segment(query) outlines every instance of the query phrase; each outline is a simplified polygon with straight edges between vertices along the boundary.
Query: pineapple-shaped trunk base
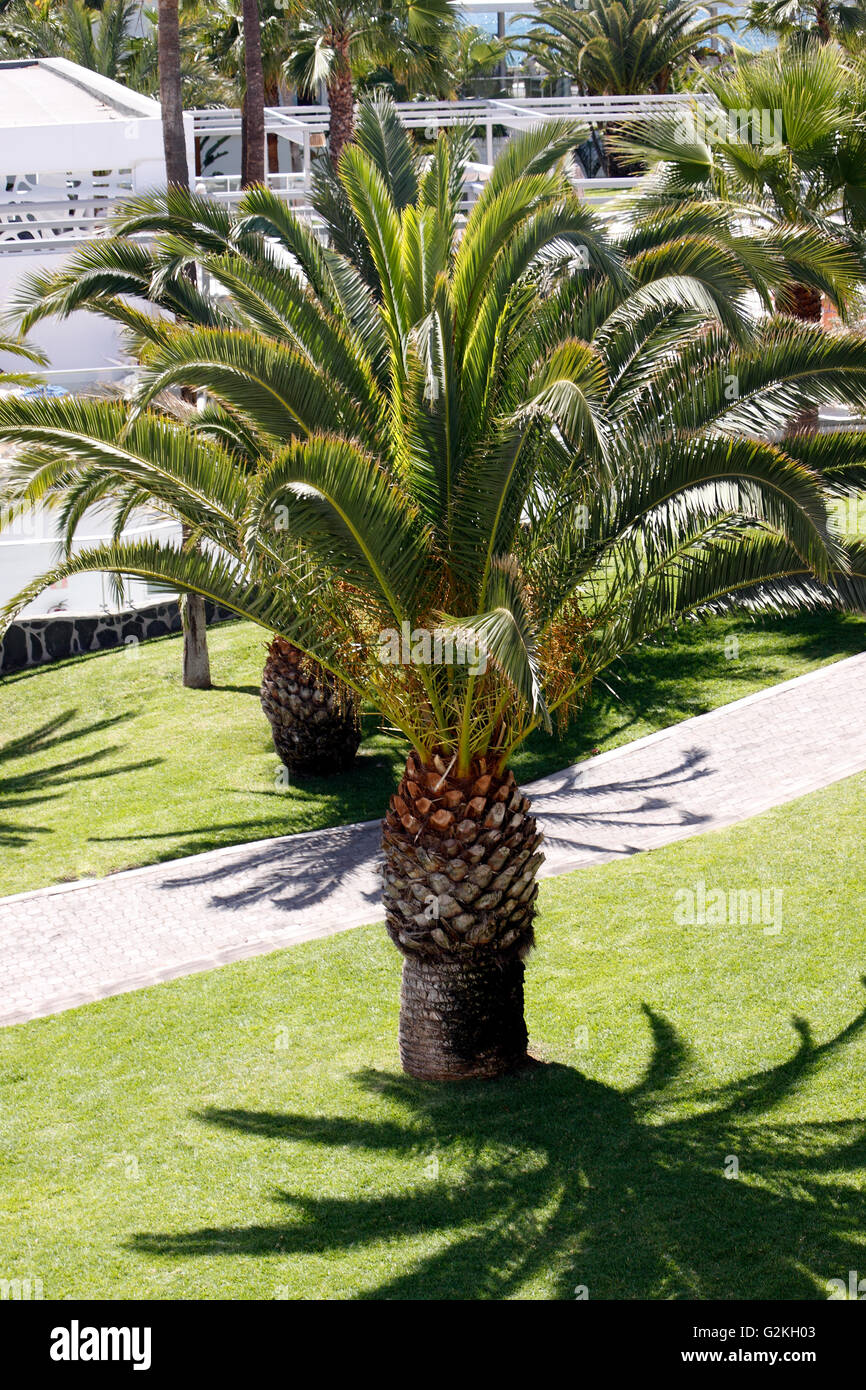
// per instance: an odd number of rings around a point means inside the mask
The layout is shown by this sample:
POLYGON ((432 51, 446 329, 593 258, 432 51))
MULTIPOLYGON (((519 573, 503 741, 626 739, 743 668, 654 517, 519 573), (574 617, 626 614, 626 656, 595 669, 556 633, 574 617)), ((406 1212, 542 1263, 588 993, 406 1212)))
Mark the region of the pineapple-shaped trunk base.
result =
POLYGON ((466 777, 454 777, 450 762, 437 755, 426 767, 413 752, 397 793, 392 798, 383 829, 386 922, 389 934, 404 957, 400 1029, 401 1058, 405 1072, 422 1079, 441 1080, 495 1076, 515 1069, 525 1059, 527 1038, 523 1015, 523 958, 532 946, 538 870, 543 859, 536 822, 510 771, 500 774, 479 758, 466 777))
POLYGON ((276 636, 270 645, 262 679, 261 694, 262 707, 271 725, 275 749, 287 769, 298 776, 327 776, 346 770, 354 759, 361 737, 357 701, 349 689, 282 637, 276 636))

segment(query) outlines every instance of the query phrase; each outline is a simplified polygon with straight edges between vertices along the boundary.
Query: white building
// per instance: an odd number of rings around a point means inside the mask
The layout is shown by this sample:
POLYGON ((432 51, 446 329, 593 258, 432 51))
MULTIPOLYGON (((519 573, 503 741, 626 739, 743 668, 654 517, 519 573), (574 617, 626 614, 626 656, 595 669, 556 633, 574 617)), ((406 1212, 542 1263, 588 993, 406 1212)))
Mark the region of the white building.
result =
MULTIPOLYGON (((0 300, 5 305, 15 281, 30 271, 44 272, 61 266, 70 247, 102 225, 116 200, 165 183, 160 104, 63 59, 43 59, 26 62, 0 63, 0 267, 0 300)), ((115 326, 90 314, 78 314, 63 322, 47 321, 36 328, 31 339, 49 353, 53 382, 73 386, 95 368, 103 368, 107 377, 120 375, 116 367, 123 359, 115 326)), ((0 370, 15 370, 13 358, 0 354, 0 370)), ((191 159, 193 145, 193 116, 186 117, 191 159)))
MULTIPOLYGON (((71 248, 99 230, 116 200, 165 183, 160 104, 63 59, 0 63, 0 305, 5 312, 13 286, 24 275, 61 268, 71 248)), ((91 313, 78 313, 63 321, 49 320, 39 324, 29 339, 47 352, 51 368, 41 374, 50 387, 72 388, 123 379, 130 371, 116 326, 91 313)), ((36 515, 0 535, 0 602, 6 602, 28 581, 51 566, 59 551, 50 521, 36 515)), ((92 613, 117 610, 119 604, 107 577, 87 574, 45 592, 24 611, 30 616, 51 612, 92 613)), ((79 545, 93 544, 108 533, 104 516, 85 519, 79 545)), ((126 605, 140 606, 155 600, 144 583, 127 584, 126 605)), ((21 360, 0 353, 0 371, 21 371, 21 360)), ((154 518, 143 518, 135 527, 139 534, 155 534, 154 518)), ((193 126, 191 115, 186 120, 192 160, 193 126)), ((175 529, 160 521, 159 532, 175 529)))

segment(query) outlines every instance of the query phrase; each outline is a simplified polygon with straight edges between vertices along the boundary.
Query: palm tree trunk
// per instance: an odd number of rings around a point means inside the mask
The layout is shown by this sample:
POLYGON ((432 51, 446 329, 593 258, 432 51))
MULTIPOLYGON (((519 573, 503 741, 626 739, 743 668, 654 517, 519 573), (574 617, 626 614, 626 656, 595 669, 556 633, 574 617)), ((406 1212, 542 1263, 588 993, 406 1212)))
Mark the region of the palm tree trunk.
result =
POLYGON ((397 793, 392 798, 383 828, 386 921, 389 935, 404 956, 400 1024, 401 1065, 409 1075, 428 1080, 487 1078, 513 1071, 526 1059, 527 1034, 523 1016, 523 960, 532 945, 541 835, 511 772, 488 771, 484 758, 477 761, 467 777, 458 778, 439 756, 425 767, 413 752, 397 793))
POLYGON ((831 27, 829 17, 829 6, 826 0, 816 0, 815 14, 816 26, 822 43, 830 42, 832 35, 831 27))
MULTIPOLYGON (((267 134, 267 162, 268 172, 273 173, 279 172, 279 140, 277 134, 272 131, 267 134)), ((280 102, 279 83, 273 80, 265 81, 264 90, 265 105, 270 108, 279 106, 280 102)))
POLYGON ((349 62, 349 44, 347 35, 333 34, 333 44, 337 55, 333 77, 327 88, 330 114, 329 139, 329 152, 332 162, 337 166, 343 146, 352 140, 354 132, 354 104, 352 78, 349 62))
POLYGON ((178 0, 158 0, 158 73, 167 184, 190 187, 182 102, 178 0))
POLYGON ((261 704, 271 726, 275 749, 287 771, 302 777, 330 776, 347 770, 355 758, 361 737, 358 702, 352 691, 284 638, 276 635, 270 645, 262 676, 261 704))
MULTIPOLYGON (((611 147, 609 139, 605 138, 603 142, 604 159, 608 177, 615 178, 632 177, 642 172, 642 168, 640 164, 627 158, 611 147)), ((611 136, 617 133, 617 126, 611 126, 608 132, 611 136)))
MULTIPOLYGON (((789 287, 787 311, 797 320, 807 323, 820 323, 822 319, 822 300, 820 292, 808 286, 796 284, 789 287)), ((798 413, 789 424, 790 432, 802 434, 814 434, 818 432, 819 424, 819 412, 817 408, 811 407, 798 413)))
POLYGON ((262 62, 260 19, 257 0, 242 0, 242 8, 244 32, 244 59, 245 87, 242 111, 242 187, 265 182, 264 82, 262 62))
POLYGON ((401 1064, 406 1073, 422 1080, 441 1081, 468 1079, 489 1079, 512 1072, 526 1062, 528 1037, 524 1018, 523 961, 513 958, 500 962, 492 955, 452 959, 403 958, 399 1034, 401 1064))
POLYGON ((205 600, 199 595, 189 594, 181 597, 180 606, 183 634, 182 684, 186 689, 211 689, 211 683, 206 627, 205 600))
MULTIPOLYGON (((189 175, 182 104, 178 0, 158 0, 158 53, 159 85, 167 184, 189 188, 189 175)), ((184 595, 180 600, 183 635, 182 679, 184 687, 203 689, 211 686, 204 600, 198 595, 184 595)), ((192 280, 196 276, 191 267, 188 273, 192 280)))
MULTIPOLYGON (((182 681, 184 688, 197 689, 211 689, 211 679, 207 635, 205 600, 202 596, 195 594, 183 594, 180 599, 180 607, 183 635, 182 681)), ((189 529, 182 526, 182 539, 184 544, 189 540, 189 529)))

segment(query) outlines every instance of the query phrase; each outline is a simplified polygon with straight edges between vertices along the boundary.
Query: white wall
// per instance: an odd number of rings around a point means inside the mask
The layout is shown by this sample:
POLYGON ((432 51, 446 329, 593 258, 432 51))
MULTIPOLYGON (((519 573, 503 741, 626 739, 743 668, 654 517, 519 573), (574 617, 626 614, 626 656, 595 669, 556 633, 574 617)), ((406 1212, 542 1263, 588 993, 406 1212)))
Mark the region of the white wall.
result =
MULTIPOLYGON (((47 352, 52 370, 61 373, 71 371, 81 373, 83 369, 111 367, 128 360, 122 347, 119 326, 95 314, 81 311, 64 320, 51 319, 40 322, 28 336, 28 341, 47 352)), ((3 251, 0 255, 0 313, 5 314, 16 282, 27 275, 52 273, 62 268, 69 253, 69 247, 60 252, 3 251)), ((22 359, 0 352, 0 371, 30 370, 22 359)), ((85 371, 76 379, 82 384, 88 384, 85 371)), ((89 381, 99 380, 98 375, 90 372, 89 381)), ((72 377, 64 384, 73 384, 77 377, 72 377)))
MULTIPOLYGON (((62 557, 62 548, 58 540, 52 517, 43 513, 24 518, 13 527, 0 534, 0 607, 4 606, 29 583, 54 567, 62 557)), ((125 580, 123 601, 119 602, 109 576, 98 573, 88 573, 73 577, 43 590, 34 601, 21 610, 21 616, 42 616, 54 611, 90 615, 149 605, 166 597, 164 593, 156 595, 143 580, 125 580)), ((152 521, 142 518, 125 532, 125 539, 136 540, 152 537, 176 542, 180 540, 180 526, 170 521, 152 521)), ((106 518, 90 513, 82 522, 74 547, 75 552, 93 547, 110 536, 110 527, 106 518)))

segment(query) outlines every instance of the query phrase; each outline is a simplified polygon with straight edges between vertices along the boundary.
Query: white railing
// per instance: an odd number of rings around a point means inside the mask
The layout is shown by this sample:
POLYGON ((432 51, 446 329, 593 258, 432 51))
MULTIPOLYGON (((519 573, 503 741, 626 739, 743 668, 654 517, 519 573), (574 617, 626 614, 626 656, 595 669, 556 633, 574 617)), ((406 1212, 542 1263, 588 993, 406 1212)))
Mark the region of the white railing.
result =
MULTIPOLYGON (((475 165, 474 181, 485 179, 482 170, 493 164, 495 132, 512 132, 555 119, 568 119, 585 126, 649 117, 660 111, 691 109, 706 98, 674 94, 661 96, 617 97, 555 97, 406 102, 397 108, 407 127, 433 138, 438 130, 464 124, 484 133, 484 164, 475 165)), ((0 202, 0 254, 58 251, 82 239, 106 234, 112 218, 129 194, 119 179, 85 197, 72 184, 66 200, 56 185, 49 190, 53 196, 39 198, 39 189, 16 189, 0 202)), ((268 174, 267 183, 303 217, 315 221, 309 198, 313 151, 324 146, 329 126, 329 109, 311 106, 266 109, 266 131, 288 145, 294 163, 301 162, 301 170, 268 174)), ((241 126, 241 111, 226 108, 192 112, 196 136, 209 137, 239 134, 241 126)), ((240 197, 240 178, 237 174, 197 177, 194 186, 231 206, 240 197)), ((601 205, 634 180, 594 179, 574 181, 581 196, 594 205, 601 205)), ((467 208, 478 190, 467 185, 467 208)))
POLYGON ((117 170, 103 173, 66 173, 10 176, 5 194, 0 194, 0 250, 28 249, 43 241, 55 243, 57 239, 92 234, 104 226, 115 208, 133 193, 134 181, 129 171, 117 170))
MULTIPOLYGON (((638 181, 637 177, 624 177, 610 178, 602 177, 589 179, 580 177, 573 172, 570 177, 571 184, 580 199, 594 208, 600 208, 614 200, 617 194, 632 189, 638 181)), ((464 183, 464 196, 461 206, 463 213, 467 212, 478 195, 492 172, 493 165, 475 162, 467 165, 464 183)))
MULTIPOLYGON (((594 124, 649 118, 659 113, 691 108, 712 103, 712 98, 702 94, 674 93, 665 95, 525 97, 516 95, 508 98, 471 98, 449 101, 413 101, 397 103, 397 110, 407 127, 415 129, 428 125, 443 128, 459 124, 484 125, 488 122, 508 127, 515 122, 570 118, 594 124)), ((294 143, 303 144, 303 132, 321 135, 329 130, 330 111, 327 106, 266 107, 264 129, 294 143)), ((241 129, 240 109, 218 108, 193 112, 195 134, 204 136, 239 134, 241 129)))
MULTIPOLYGON (((294 207, 300 204, 309 204, 309 196, 310 192, 309 179, 304 173, 274 172, 266 175, 268 187, 285 201, 294 207)), ((199 177, 195 181, 196 192, 205 193, 213 199, 233 205, 242 197, 241 174, 223 174, 199 177)))
POLYGON ((132 194, 130 190, 120 195, 113 194, 97 199, 72 199, 66 202, 29 200, 26 204, 12 203, 0 204, 0 247, 4 250, 30 250, 35 242, 47 241, 56 247, 57 240, 91 235, 105 228, 113 213, 132 194))
POLYGON ((572 176, 571 181, 579 197, 593 208, 600 208, 613 201, 618 193, 626 192, 634 187, 638 182, 638 177, 602 177, 589 179, 572 176))
MULTIPOLYGON (((125 198, 101 201, 98 207, 83 215, 73 206, 67 215, 61 215, 53 205, 49 211, 32 211, 26 220, 4 219, 0 211, 0 255, 56 254, 73 249, 84 241, 97 239, 110 234, 112 218, 123 209, 125 198)), ((302 220, 318 225, 320 220, 309 200, 309 187, 304 175, 273 174, 268 176, 268 183, 302 220)), ((572 183, 579 196, 593 207, 603 207, 618 192, 630 188, 638 181, 634 178, 601 178, 585 179, 573 177, 572 183)), ((229 206, 235 206, 241 198, 240 177, 230 175, 196 179, 196 189, 229 206)), ((467 171, 462 209, 466 214, 489 176, 492 164, 474 163, 467 171)))
MULTIPOLYGON (((494 132, 497 127, 510 131, 519 130, 554 119, 568 119, 587 126, 650 118, 658 113, 693 109, 698 105, 712 105, 713 98, 703 95, 673 93, 661 95, 613 96, 591 97, 575 95, 548 97, 473 98, 451 101, 411 101, 397 104, 397 109, 405 125, 410 129, 423 130, 432 137, 441 129, 465 124, 484 130, 487 162, 492 163, 494 152, 494 132)), ((309 172, 312 150, 323 143, 329 129, 330 113, 326 106, 266 108, 265 130, 301 150, 304 173, 309 172)), ((241 113, 239 109, 217 109, 193 112, 195 135, 208 137, 241 134, 241 113)))
MULTIPOLYGON (((608 125, 618 121, 647 120, 658 114, 673 111, 694 110, 695 106, 712 106, 714 97, 675 92, 660 96, 549 96, 471 97, 458 101, 399 101, 395 104, 404 123, 412 132, 421 129, 430 135, 454 125, 470 125, 483 130, 488 164, 493 164, 493 133, 497 127, 519 132, 545 121, 569 120, 581 125, 608 125)), ((268 107, 264 115, 264 131, 302 149, 303 172, 309 172, 311 151, 327 137, 331 114, 326 106, 293 106, 289 107, 268 107)), ((240 135, 240 110, 192 111, 196 136, 240 135)))

